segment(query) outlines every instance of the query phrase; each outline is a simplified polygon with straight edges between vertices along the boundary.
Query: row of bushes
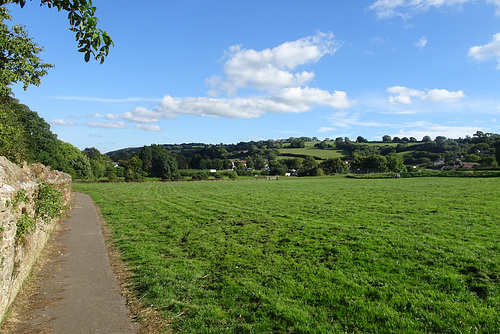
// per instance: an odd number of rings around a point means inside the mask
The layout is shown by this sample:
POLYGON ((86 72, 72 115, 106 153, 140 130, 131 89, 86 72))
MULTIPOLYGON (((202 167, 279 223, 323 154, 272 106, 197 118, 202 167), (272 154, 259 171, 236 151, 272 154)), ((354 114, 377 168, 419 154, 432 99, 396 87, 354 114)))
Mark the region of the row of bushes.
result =
POLYGON ((399 174, 389 173, 382 173, 360 174, 349 174, 345 177, 351 178, 360 179, 385 179, 399 177, 404 178, 427 177, 500 177, 500 170, 470 170, 462 171, 458 170, 446 171, 441 171, 423 170, 425 171, 411 172, 403 172, 399 174))
MULTIPOLYGON (((175 178, 172 178, 171 181, 201 180, 218 179, 223 179, 225 178, 234 179, 238 178, 238 174, 234 171, 229 170, 225 171, 212 173, 213 172, 204 171, 182 170, 177 173, 175 178)), ((135 176, 132 178, 126 176, 122 177, 118 177, 116 173, 109 173, 107 178, 103 179, 95 180, 90 179, 78 180, 78 182, 90 183, 97 182, 104 182, 102 183, 111 182, 144 182, 160 180, 160 178, 147 178, 143 176, 135 176)))

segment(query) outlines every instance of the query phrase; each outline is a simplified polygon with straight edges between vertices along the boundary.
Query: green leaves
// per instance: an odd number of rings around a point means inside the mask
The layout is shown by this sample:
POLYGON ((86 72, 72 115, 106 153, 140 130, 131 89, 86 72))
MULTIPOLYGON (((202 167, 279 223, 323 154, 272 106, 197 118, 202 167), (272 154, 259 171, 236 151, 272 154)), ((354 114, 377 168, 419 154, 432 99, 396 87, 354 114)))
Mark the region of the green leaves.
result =
POLYGON ((95 16, 96 7, 92 7, 92 0, 42 0, 42 4, 46 4, 50 7, 55 5, 59 11, 64 10, 68 12, 68 19, 71 26, 70 30, 75 32, 75 38, 78 43, 79 52, 84 53, 84 58, 87 63, 92 56, 102 64, 109 53, 110 46, 114 45, 113 41, 105 31, 97 28, 98 19, 95 16))
POLYGON ((1 47, 0 52, 0 96, 5 96, 11 94, 11 90, 8 86, 14 83, 22 83, 25 91, 29 85, 39 85, 41 81, 41 77, 48 73, 47 69, 54 67, 51 64, 43 63, 41 58, 37 55, 44 49, 40 47, 29 38, 23 26, 14 25, 10 29, 4 22, 4 20, 10 20, 10 16, 5 8, 0 7, 0 43, 1 47))
MULTIPOLYGON (((65 201, 66 193, 66 184, 52 184, 41 180, 36 197, 34 211, 34 213, 23 212, 17 222, 17 226, 15 238, 17 243, 21 243, 27 233, 35 229, 36 223, 38 221, 42 221, 48 223, 53 219, 61 216, 66 207, 65 201)), ((22 202, 26 204, 29 202, 26 191, 21 189, 10 204, 12 210, 19 210, 19 206, 22 202)))
MULTIPOLYGON (((5 96, 13 93, 8 86, 14 83, 23 83, 23 89, 27 89, 28 85, 40 85, 41 77, 47 74, 47 69, 54 65, 43 63, 38 55, 43 49, 36 44, 29 37, 22 26, 14 26, 10 28, 4 24, 3 20, 11 20, 10 14, 4 5, 10 3, 17 3, 22 9, 25 5, 27 0, 0 0, 0 96, 5 96)), ((67 11, 70 25, 70 31, 74 32, 77 43, 78 51, 83 53, 86 63, 92 57, 102 64, 109 53, 109 48, 115 44, 105 31, 97 28, 98 19, 95 15, 96 7, 92 6, 92 0, 41 0, 41 6, 45 5, 49 8, 55 7, 59 11, 67 11)))
POLYGON ((38 196, 35 205, 35 214, 44 220, 48 221, 52 219, 62 215, 62 212, 65 208, 65 203, 64 198, 65 194, 65 184, 52 184, 44 182, 41 182, 39 186, 38 196))

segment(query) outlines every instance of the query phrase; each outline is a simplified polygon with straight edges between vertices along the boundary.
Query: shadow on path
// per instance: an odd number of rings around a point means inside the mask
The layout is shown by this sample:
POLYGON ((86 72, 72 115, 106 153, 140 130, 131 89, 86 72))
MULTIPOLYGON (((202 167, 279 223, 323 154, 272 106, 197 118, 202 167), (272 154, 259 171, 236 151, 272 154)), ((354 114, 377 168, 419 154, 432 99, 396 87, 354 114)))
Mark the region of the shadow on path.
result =
POLYGON ((98 214, 89 196, 81 193, 74 193, 71 213, 58 227, 53 234, 33 270, 33 274, 14 303, 10 313, 3 324, 0 333, 52 333, 56 334, 81 333, 114 333, 119 334, 136 333, 140 326, 132 321, 130 313, 126 306, 126 300, 120 293, 121 288, 112 271, 98 214))

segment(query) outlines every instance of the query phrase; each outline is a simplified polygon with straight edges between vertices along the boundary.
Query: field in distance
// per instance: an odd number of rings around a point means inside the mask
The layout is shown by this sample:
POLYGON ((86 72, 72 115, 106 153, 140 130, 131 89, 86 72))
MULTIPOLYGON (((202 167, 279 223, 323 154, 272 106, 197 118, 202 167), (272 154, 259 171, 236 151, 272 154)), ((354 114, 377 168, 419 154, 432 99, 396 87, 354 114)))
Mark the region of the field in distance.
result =
POLYGON ((162 313, 172 332, 201 333, 420 333, 498 333, 500 329, 500 210, 500 178, 437 178, 362 180, 333 177, 318 177, 257 181, 90 184, 74 184, 75 191, 91 194, 112 231, 113 242, 133 272, 132 283, 139 298, 162 313))
MULTIPOLYGON (((334 147, 330 147, 323 149, 315 147, 318 142, 313 141, 309 141, 304 143, 305 144, 303 148, 291 148, 287 147, 278 149, 281 155, 277 159, 288 159, 294 157, 300 157, 311 156, 318 160, 324 160, 332 158, 344 158, 350 155, 350 153, 340 149, 334 147)), ((379 148, 387 146, 397 148, 398 143, 371 142, 369 143, 359 143, 358 146, 371 146, 379 148)), ((410 147, 421 142, 416 143, 408 143, 407 146, 410 147)), ((336 145, 332 141, 329 145, 336 145)), ((411 152, 411 149, 410 149, 405 152, 411 152)))
POLYGON ((297 148, 283 148, 279 149, 280 154, 279 159, 288 159, 293 157, 306 156, 312 156, 318 159, 325 160, 331 158, 343 158, 346 154, 341 150, 329 148, 330 149, 319 149, 312 146, 311 147, 297 148))

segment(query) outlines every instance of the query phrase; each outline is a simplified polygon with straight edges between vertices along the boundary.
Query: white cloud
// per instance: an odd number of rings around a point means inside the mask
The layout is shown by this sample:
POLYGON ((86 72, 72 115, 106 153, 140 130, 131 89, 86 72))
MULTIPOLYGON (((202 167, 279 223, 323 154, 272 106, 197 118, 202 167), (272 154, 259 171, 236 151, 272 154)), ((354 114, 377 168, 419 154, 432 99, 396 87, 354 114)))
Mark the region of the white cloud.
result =
POLYGON ((265 49, 261 51, 244 49, 238 45, 230 47, 226 54, 228 58, 224 66, 225 78, 214 76, 206 81, 211 87, 208 96, 215 97, 223 91, 231 97, 236 95, 237 91, 242 88, 262 90, 274 90, 286 87, 294 87, 306 85, 315 77, 314 72, 302 71, 294 71, 298 66, 316 62, 324 56, 335 52, 341 46, 334 38, 333 33, 317 33, 316 35, 303 38, 290 42, 286 42, 272 49, 265 49))
POLYGON ((96 118, 105 118, 109 120, 118 120, 120 117, 121 116, 117 114, 113 114, 109 113, 105 115, 99 113, 95 113, 94 116, 96 118))
MULTIPOLYGON (((404 19, 411 17, 413 13, 424 12, 433 9, 439 9, 445 7, 450 7, 461 8, 461 6, 467 3, 474 3, 478 0, 378 0, 368 7, 368 8, 375 11, 377 16, 383 19, 398 16, 404 19)), ((498 6, 496 14, 500 16, 500 0, 487 0, 486 2, 498 6)))
POLYGON ((154 132, 161 131, 161 129, 158 125, 154 124, 137 124, 135 127, 138 129, 146 131, 152 131, 154 132))
POLYGON ((460 90, 455 92, 451 92, 444 89, 433 89, 426 92, 422 97, 423 100, 426 100, 434 102, 441 102, 452 103, 457 101, 465 97, 465 96, 464 92, 460 90))
POLYGON ((323 126, 325 127, 320 127, 318 130, 318 132, 323 133, 335 131, 335 128, 329 127, 327 127, 323 126))
POLYGON ((493 4, 497 6, 497 9, 495 14, 498 16, 500 16, 500 0, 487 0, 487 2, 493 4))
MULTIPOLYGON (((297 87, 292 88, 287 88, 283 90, 277 96, 272 98, 276 101, 284 105, 286 109, 298 109, 296 112, 309 111, 313 105, 329 106, 329 107, 342 109, 350 107, 357 102, 348 99, 346 93, 342 91, 336 91, 333 93, 316 88, 311 88, 307 87, 303 88, 297 87)), ((283 112, 288 112, 287 110, 283 112)))
POLYGON ((443 136, 449 138, 463 138, 468 135, 471 136, 477 131, 482 131, 482 128, 467 126, 448 126, 430 123, 431 122, 420 122, 416 123, 410 123, 405 125, 405 129, 391 135, 391 136, 406 137, 414 137, 420 139, 427 135, 433 138, 439 136, 443 136))
POLYGON ((48 123, 55 125, 68 126, 72 126, 77 125, 77 123, 70 121, 69 121, 62 119, 55 119, 53 120, 52 120, 48 123))
POLYGON ((396 8, 406 5, 404 0, 378 0, 370 6, 369 9, 374 10, 379 18, 387 18, 392 17, 398 15, 396 8))
POLYGON ((358 113, 350 114, 344 111, 339 111, 329 117, 329 122, 333 125, 337 127, 346 127, 359 126, 376 127, 387 126, 389 125, 378 122, 372 121, 364 121, 360 120, 361 116, 362 115, 358 113))
POLYGON ((428 42, 425 36, 421 38, 415 43, 415 45, 416 47, 420 49, 426 48, 424 47, 426 46, 428 42))
MULTIPOLYGON (((193 115, 211 117, 242 118, 250 119, 259 117, 267 113, 298 113, 310 111, 315 106, 321 106, 339 109, 345 109, 355 105, 356 101, 349 99, 345 91, 329 91, 306 86, 314 77, 314 72, 296 71, 297 67, 316 62, 324 56, 335 52, 339 46, 331 33, 316 33, 318 34, 290 42, 284 43, 272 49, 267 49, 260 51, 243 49, 239 46, 232 46, 227 53, 228 59, 224 66, 225 78, 213 77, 206 81, 211 85, 212 90, 208 92, 209 97, 187 97, 179 98, 165 95, 158 106, 152 109, 138 107, 128 112, 123 113, 121 117, 125 120, 138 123, 155 123, 163 119, 173 118, 182 115, 193 115), (261 91, 260 95, 240 97, 235 96, 239 89, 256 89, 261 91), (222 98, 215 97, 221 92, 225 92, 228 97, 222 98)), ((160 127, 141 125, 136 128, 151 131, 158 131, 160 127)))
POLYGON ((123 114, 123 118, 130 121, 134 122, 143 123, 147 123, 158 122, 161 117, 162 119, 162 114, 157 111, 148 110, 148 109, 141 107, 137 107, 131 112, 126 112, 123 114))
POLYGON ((349 100, 346 93, 341 91, 330 92, 316 88, 304 87, 306 88, 294 87, 280 90, 276 95, 270 96, 255 96, 244 98, 223 99, 219 98, 199 97, 177 98, 166 95, 161 102, 154 110, 150 110, 143 108, 137 108, 130 112, 124 113, 123 118, 132 121, 145 123, 152 122, 156 122, 160 119, 172 118, 182 114, 215 117, 240 118, 256 118, 266 113, 298 113, 310 111, 315 106, 328 106, 333 108, 342 109, 351 107, 356 101, 349 100))
POLYGON ((240 137, 240 141, 262 141, 267 139, 267 138, 259 136, 250 136, 241 138, 240 137))
POLYGON ((99 128, 118 129, 123 129, 128 127, 128 125, 126 123, 122 122, 86 122, 88 123, 84 123, 84 125, 95 128, 99 128))
POLYGON ((390 96, 389 99, 389 103, 394 104, 411 104, 412 102, 411 97, 415 97, 422 96, 423 92, 415 89, 411 89, 401 86, 395 86, 387 89, 388 92, 392 94, 398 94, 395 96, 390 96))
POLYGON ((389 97, 389 104, 412 104, 412 97, 420 98, 422 100, 434 102, 441 102, 452 103, 457 101, 465 97, 464 92, 460 90, 455 92, 451 92, 447 90, 443 89, 435 89, 423 91, 421 90, 412 89, 402 86, 395 86, 387 89, 388 92, 392 94, 396 94, 389 97))
POLYGON ((163 99, 160 105, 155 108, 155 111, 159 112, 163 118, 171 118, 183 114, 217 117, 238 118, 255 118, 260 116, 265 113, 264 109, 266 105, 262 98, 257 97, 249 98, 219 99, 203 97, 174 98, 167 95, 163 99))
POLYGON ((475 46, 470 48, 469 51, 468 56, 473 58, 477 61, 482 62, 486 61, 490 59, 496 59, 498 63, 497 65, 497 69, 500 69, 500 33, 496 33, 493 37, 491 42, 487 44, 480 46, 475 46))
POLYGON ((401 111, 395 110, 393 111, 382 111, 379 113, 384 114, 402 115, 412 115, 420 113, 420 111, 416 110, 403 110, 401 111))

